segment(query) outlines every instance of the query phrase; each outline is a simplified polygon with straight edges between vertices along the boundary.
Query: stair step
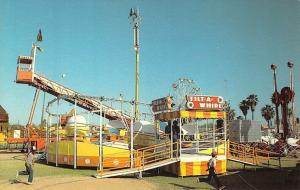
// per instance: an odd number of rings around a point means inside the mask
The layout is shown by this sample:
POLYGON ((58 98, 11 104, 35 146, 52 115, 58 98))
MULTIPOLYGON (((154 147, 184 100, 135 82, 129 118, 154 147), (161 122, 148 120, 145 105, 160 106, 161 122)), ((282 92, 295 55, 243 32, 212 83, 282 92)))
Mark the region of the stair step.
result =
POLYGON ((164 160, 162 161, 149 164, 146 165, 142 167, 134 168, 125 169, 117 170, 112 171, 104 172, 101 174, 98 173, 94 175, 94 177, 99 178, 103 178, 117 176, 129 174, 145 171, 152 169, 157 168, 174 163, 178 162, 180 160, 176 158, 174 158, 172 159, 164 160))

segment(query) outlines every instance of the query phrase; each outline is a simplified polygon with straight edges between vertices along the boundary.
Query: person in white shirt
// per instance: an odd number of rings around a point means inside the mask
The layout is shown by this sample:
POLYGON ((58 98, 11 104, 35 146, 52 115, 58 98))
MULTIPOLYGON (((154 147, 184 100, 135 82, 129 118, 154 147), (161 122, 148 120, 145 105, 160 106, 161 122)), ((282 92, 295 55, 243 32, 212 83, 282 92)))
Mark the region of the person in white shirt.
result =
POLYGON ((208 169, 207 169, 209 173, 208 178, 208 182, 210 183, 213 178, 216 181, 218 189, 221 190, 225 188, 225 186, 221 184, 221 183, 216 174, 216 169, 215 171, 216 165, 217 157, 216 159, 217 154, 214 150, 211 155, 212 157, 208 162, 208 169))

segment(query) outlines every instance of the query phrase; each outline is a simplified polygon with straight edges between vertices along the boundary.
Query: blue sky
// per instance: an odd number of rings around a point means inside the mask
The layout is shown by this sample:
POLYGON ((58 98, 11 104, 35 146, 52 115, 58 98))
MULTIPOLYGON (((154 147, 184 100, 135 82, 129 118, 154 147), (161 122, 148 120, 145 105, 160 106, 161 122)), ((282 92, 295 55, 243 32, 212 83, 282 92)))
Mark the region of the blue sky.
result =
MULTIPOLYGON (((236 110, 237 115, 241 115, 238 105, 241 100, 253 93, 258 95, 259 102, 255 116, 260 119, 260 108, 268 103, 273 90, 271 66, 272 62, 278 65, 278 81, 280 89, 288 84, 289 77, 286 63, 291 60, 294 64, 295 88, 296 95, 300 94, 300 2, 296 0, 229 0, 225 1, 215 0, 149 0, 45 0, 41 1, 35 0, 18 1, 14 0, 0 0, 0 103, 9 113, 11 123, 17 123, 26 124, 35 88, 14 83, 16 71, 16 59, 18 55, 30 55, 31 42, 35 41, 37 32, 41 27, 44 40, 40 46, 46 51, 38 55, 36 68, 37 72, 44 75, 48 78, 61 83, 83 94, 97 96, 118 97, 121 92, 126 99, 134 99, 134 75, 135 59, 133 47, 133 38, 131 22, 128 16, 130 7, 139 7, 142 19, 140 29, 140 99, 144 102, 149 102, 154 99, 168 95, 172 83, 181 77, 194 79, 202 90, 202 94, 220 95, 228 99, 236 110), (62 73, 66 74, 66 78, 61 78, 62 73)), ((35 115, 34 122, 40 121, 41 113, 41 98, 35 115)), ((47 94, 47 100, 54 98, 47 94)), ((296 100, 298 110, 300 100, 296 100)))

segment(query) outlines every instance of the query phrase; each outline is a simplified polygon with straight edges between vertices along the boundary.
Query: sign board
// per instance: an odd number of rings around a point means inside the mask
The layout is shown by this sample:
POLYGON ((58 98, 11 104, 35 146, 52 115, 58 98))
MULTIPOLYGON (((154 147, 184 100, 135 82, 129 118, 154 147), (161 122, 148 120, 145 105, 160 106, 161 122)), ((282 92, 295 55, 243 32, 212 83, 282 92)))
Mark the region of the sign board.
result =
POLYGON ((14 138, 20 138, 20 134, 21 134, 20 130, 14 130, 13 137, 14 138))
POLYGON ((187 109, 191 109, 196 110, 194 109, 205 110, 219 110, 223 109, 223 107, 224 99, 220 96, 216 96, 198 95, 190 95, 186 96, 187 103, 186 104, 187 109))
POLYGON ((170 96, 166 96, 168 97, 165 97, 158 99, 152 101, 152 110, 153 112, 168 111, 172 109, 171 105, 172 103, 172 97, 170 96))

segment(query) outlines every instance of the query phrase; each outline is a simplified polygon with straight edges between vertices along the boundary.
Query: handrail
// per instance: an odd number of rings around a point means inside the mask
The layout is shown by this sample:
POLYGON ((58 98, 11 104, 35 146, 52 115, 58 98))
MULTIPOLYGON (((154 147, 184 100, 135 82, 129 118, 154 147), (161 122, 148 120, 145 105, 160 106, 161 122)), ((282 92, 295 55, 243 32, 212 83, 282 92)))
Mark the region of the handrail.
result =
MULTIPOLYGON (((175 143, 167 142, 169 143, 164 143, 143 148, 135 150, 134 151, 133 156, 134 154, 133 161, 133 168, 139 168, 143 169, 147 164, 158 163, 165 160, 173 158, 178 158, 179 153, 177 152, 179 151, 178 142, 173 142, 175 143), (171 146, 176 148, 172 150, 171 146)), ((117 166, 109 168, 106 168, 101 171, 102 170, 97 170, 97 174, 98 173, 102 174, 107 171, 112 171, 120 169, 130 168, 130 157, 127 158, 129 159, 121 161, 117 166)), ((119 153, 115 153, 111 154, 106 154, 104 158, 103 159, 103 165, 105 165, 105 163, 110 163, 114 161, 112 159, 114 155, 117 155, 121 153, 119 153)))
POLYGON ((227 156, 229 158, 233 158, 242 162, 246 162, 251 163, 255 165, 258 165, 262 163, 262 161, 268 161, 268 165, 269 165, 269 161, 273 158, 271 157, 278 156, 280 159, 280 154, 275 152, 264 150, 260 149, 256 147, 252 147, 247 144, 243 144, 234 142, 228 141, 229 149, 228 147, 227 156))
POLYGON ((168 142, 163 143, 149 146, 138 149, 136 150, 140 151, 150 149, 156 147, 163 146, 168 144, 172 141, 168 141, 168 142))

